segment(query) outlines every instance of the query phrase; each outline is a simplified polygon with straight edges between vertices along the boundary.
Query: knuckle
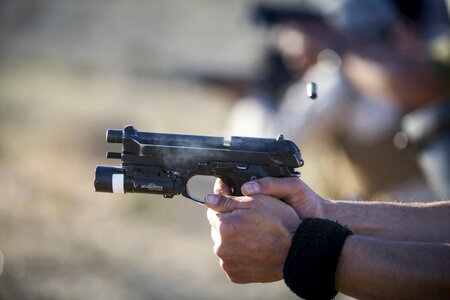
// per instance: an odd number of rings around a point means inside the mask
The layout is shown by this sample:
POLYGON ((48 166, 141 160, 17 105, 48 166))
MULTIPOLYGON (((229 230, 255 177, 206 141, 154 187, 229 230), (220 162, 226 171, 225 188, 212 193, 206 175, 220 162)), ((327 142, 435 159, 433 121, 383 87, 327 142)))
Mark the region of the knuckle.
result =
POLYGON ((217 257, 218 257, 222 259, 227 259, 231 257, 231 252, 230 254, 229 246, 226 245, 228 244, 224 244, 222 240, 215 242, 213 249, 214 253, 217 257))
POLYGON ((227 274, 228 272, 226 271, 229 271, 229 264, 222 259, 220 259, 220 266, 227 274))
POLYGON ((261 192, 263 193, 271 191, 274 187, 276 178, 268 177, 263 178, 259 179, 258 183, 260 191, 261 192))
POLYGON ((270 185, 270 178, 267 177, 259 179, 257 183, 258 183, 259 186, 261 191, 263 191, 267 190, 270 185))
POLYGON ((224 209, 227 211, 232 211, 234 208, 236 200, 235 199, 230 197, 231 198, 226 198, 223 204, 224 209))
POLYGON ((304 194, 305 192, 304 185, 303 187, 302 182, 300 178, 295 177, 290 179, 289 184, 291 186, 290 190, 291 189, 293 194, 304 194))
POLYGON ((226 274, 229 280, 233 283, 239 284, 243 284, 253 282, 248 277, 246 274, 245 270, 244 270, 234 263, 232 263, 225 261, 221 259, 220 262, 220 266, 222 269, 226 274))
POLYGON ((214 247, 214 251, 215 255, 223 260, 226 260, 228 257, 227 252, 228 254, 227 248, 222 245, 219 244, 214 247))
POLYGON ((220 266, 222 269, 227 275, 229 277, 233 275, 233 269, 234 269, 231 264, 227 262, 222 259, 220 261, 220 266))
POLYGON ((222 249, 220 242, 216 243, 215 242, 213 249, 215 255, 220 258, 221 257, 221 253, 222 249))
POLYGON ((230 279, 231 281, 231 278, 236 278, 237 276, 237 272, 234 270, 236 269, 234 265, 230 263, 223 260, 223 259, 220 261, 220 265, 223 270, 227 275, 230 279))

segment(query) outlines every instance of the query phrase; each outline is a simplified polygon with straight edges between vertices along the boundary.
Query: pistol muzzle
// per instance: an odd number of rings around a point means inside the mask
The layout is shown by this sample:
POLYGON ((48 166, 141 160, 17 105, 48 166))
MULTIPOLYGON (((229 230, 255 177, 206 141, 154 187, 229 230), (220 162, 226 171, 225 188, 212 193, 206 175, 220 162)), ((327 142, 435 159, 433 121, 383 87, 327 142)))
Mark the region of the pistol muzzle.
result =
POLYGON ((123 131, 121 130, 108 129, 106 132, 106 141, 109 143, 122 143, 123 141, 123 131))

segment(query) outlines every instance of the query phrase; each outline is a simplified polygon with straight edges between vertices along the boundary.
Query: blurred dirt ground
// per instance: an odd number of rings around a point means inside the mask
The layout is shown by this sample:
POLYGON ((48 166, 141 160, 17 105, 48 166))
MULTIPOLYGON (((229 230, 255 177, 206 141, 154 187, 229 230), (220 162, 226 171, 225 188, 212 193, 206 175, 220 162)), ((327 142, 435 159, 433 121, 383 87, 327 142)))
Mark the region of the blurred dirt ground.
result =
POLYGON ((97 164, 111 164, 103 157, 107 147, 104 136, 106 128, 120 128, 130 123, 140 130, 215 135, 221 135, 223 123, 231 102, 225 95, 181 81, 166 80, 174 66, 225 66, 252 60, 251 50, 258 42, 249 35, 234 35, 246 31, 242 18, 247 1, 153 1, 46 1, 2 1, 0 5, 2 28, 0 32, 0 186, 2 193, 0 204, 0 299, 296 299, 281 282, 272 284, 235 285, 228 281, 213 253, 209 225, 205 216, 205 208, 181 197, 170 199, 150 196, 101 194, 93 192, 93 172, 97 164))

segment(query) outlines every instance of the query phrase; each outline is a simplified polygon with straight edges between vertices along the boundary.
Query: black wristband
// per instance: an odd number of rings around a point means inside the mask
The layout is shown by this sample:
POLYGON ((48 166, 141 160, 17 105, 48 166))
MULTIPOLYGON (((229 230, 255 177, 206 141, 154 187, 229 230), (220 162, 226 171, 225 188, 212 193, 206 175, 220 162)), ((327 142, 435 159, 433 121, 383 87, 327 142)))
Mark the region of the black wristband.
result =
POLYGON ((330 220, 314 218, 305 218, 298 228, 293 238, 285 263, 283 271, 285 283, 296 294, 303 299, 312 300, 332 299, 337 293, 335 286, 335 273, 340 254, 346 238, 353 233, 349 229, 336 222, 330 220))

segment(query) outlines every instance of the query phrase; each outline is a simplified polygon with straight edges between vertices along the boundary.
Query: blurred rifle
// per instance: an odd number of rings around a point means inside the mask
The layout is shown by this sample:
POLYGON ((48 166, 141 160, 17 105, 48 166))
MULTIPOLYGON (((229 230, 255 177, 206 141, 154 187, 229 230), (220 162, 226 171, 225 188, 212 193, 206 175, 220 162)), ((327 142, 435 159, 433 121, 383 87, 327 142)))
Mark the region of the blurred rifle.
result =
POLYGON ((264 49, 259 65, 251 71, 237 73, 233 73, 219 70, 210 71, 206 70, 196 70, 194 69, 177 72, 177 76, 186 79, 193 80, 207 86, 217 87, 233 93, 237 99, 251 95, 256 92, 260 95, 264 95, 266 100, 271 100, 274 110, 278 108, 279 102, 283 97, 286 90, 296 79, 293 73, 287 68, 279 51, 272 48, 264 49))
POLYGON ((97 192, 123 193, 142 193, 159 194, 169 198, 179 194, 203 204, 204 200, 192 196, 187 187, 189 179, 197 175, 215 176, 222 179, 231 187, 235 195, 241 195, 241 186, 248 181, 264 177, 284 177, 299 176, 299 172, 294 169, 300 167, 304 164, 298 147, 291 141, 285 140, 281 134, 277 139, 254 138, 248 137, 233 137, 228 141, 221 137, 187 135, 143 132, 139 132, 130 125, 121 130, 107 130, 107 143, 121 143, 123 147, 122 152, 107 152, 107 158, 121 159, 122 166, 118 167, 108 166, 96 166, 94 186, 97 192))
POLYGON ((303 22, 324 21, 323 17, 320 13, 315 11, 311 8, 300 4, 293 4, 289 5, 285 4, 266 3, 262 2, 255 5, 251 12, 251 18, 253 22, 257 25, 262 25, 268 27, 278 24, 283 23, 290 23, 299 24, 303 22))

